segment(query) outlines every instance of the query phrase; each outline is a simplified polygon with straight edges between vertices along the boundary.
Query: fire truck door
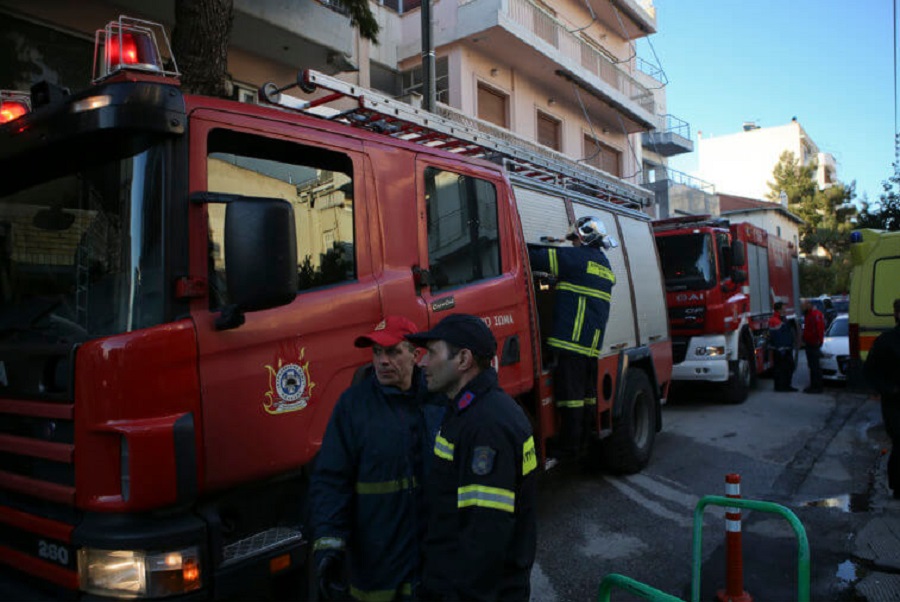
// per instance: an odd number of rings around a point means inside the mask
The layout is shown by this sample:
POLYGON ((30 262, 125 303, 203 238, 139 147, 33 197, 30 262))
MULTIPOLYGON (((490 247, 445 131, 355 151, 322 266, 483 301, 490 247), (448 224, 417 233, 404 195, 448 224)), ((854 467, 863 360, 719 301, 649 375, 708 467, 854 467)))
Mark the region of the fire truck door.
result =
POLYGON ((350 383, 356 369, 372 359, 369 350, 354 348, 354 339, 382 319, 377 283, 373 275, 369 234, 367 230, 365 172, 361 144, 351 138, 238 115, 196 112, 192 121, 192 189, 248 196, 284 198, 294 207, 299 281, 297 295, 291 303, 273 309, 245 313, 245 322, 233 329, 218 330, 215 322, 229 302, 226 277, 228 265, 223 243, 226 205, 193 206, 191 234, 203 240, 201 245, 193 244, 192 270, 210 279, 209 297, 195 300, 192 309, 198 337, 203 405, 206 482, 209 487, 222 487, 284 472, 310 460, 318 447, 336 399, 350 383))
POLYGON ((513 213, 512 197, 505 180, 496 172, 465 163, 420 156, 417 162, 417 202, 419 206, 419 266, 426 270, 419 292, 428 308, 429 322, 432 326, 445 316, 454 313, 468 313, 482 318, 490 327, 498 342, 498 352, 495 362, 503 388, 513 396, 530 388, 533 376, 533 357, 528 299, 521 253, 519 245, 518 221, 513 213))

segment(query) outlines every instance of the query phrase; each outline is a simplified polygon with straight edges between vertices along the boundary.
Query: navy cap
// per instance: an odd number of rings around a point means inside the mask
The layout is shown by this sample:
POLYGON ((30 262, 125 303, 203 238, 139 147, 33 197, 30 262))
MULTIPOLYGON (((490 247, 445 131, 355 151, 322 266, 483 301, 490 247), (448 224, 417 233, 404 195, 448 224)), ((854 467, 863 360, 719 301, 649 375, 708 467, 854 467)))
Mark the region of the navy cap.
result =
POLYGON ((417 346, 423 347, 431 340, 442 340, 455 347, 469 349, 473 355, 480 357, 492 357, 496 353, 497 345, 496 339, 490 329, 481 318, 467 314, 451 314, 444 318, 430 330, 406 335, 405 338, 417 346))

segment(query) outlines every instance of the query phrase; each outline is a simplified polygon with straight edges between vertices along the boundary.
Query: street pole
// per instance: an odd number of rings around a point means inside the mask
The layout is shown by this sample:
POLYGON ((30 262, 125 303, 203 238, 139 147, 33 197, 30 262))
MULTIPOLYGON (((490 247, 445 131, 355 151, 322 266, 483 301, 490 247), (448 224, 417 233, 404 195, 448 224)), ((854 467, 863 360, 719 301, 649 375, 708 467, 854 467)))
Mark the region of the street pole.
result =
POLYGON ((432 39, 431 0, 422 0, 421 9, 422 51, 423 83, 423 105, 424 109, 430 112, 434 112, 436 107, 435 60, 435 56, 432 39))

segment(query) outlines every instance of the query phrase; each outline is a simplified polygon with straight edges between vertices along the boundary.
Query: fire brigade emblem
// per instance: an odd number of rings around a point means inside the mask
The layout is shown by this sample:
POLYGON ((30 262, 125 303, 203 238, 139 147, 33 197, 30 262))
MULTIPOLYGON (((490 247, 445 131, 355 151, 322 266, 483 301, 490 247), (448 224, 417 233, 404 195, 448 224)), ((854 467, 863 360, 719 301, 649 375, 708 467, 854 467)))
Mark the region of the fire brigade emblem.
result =
POLYGON ((310 379, 309 370, 309 362, 301 363, 306 349, 301 349, 299 363, 291 363, 285 364, 279 359, 277 367, 269 365, 265 366, 269 374, 269 381, 270 389, 265 395, 264 408, 268 414, 280 414, 304 409, 307 405, 310 398, 311 391, 315 385, 310 379))
POLYGON ((477 446, 474 450, 471 468, 473 473, 480 476, 487 475, 492 471, 496 454, 496 450, 486 446, 477 446))

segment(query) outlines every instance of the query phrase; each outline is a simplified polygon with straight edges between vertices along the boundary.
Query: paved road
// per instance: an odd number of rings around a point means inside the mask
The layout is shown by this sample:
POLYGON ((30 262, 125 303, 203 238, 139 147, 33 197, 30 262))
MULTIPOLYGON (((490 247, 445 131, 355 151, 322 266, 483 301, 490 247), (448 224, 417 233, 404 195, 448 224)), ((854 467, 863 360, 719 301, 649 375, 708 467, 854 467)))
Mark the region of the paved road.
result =
MULTIPOLYGON (((533 600, 548 601, 593 600, 602 576, 615 571, 684 599, 691 598, 693 509, 703 495, 724 495, 725 474, 740 473, 744 498, 777 502, 791 509, 804 524, 811 550, 812 600, 857 600, 854 585, 866 571, 852 555, 851 540, 864 523, 872 506, 873 486, 884 438, 877 401, 835 386, 820 395, 773 393, 771 380, 762 379, 748 400, 742 405, 723 405, 713 396, 682 390, 663 411, 664 430, 658 437, 652 462, 641 474, 623 477, 577 471, 545 475, 541 487, 538 560, 533 575, 533 600)), ((744 587, 757 600, 797 599, 797 543, 790 526, 778 516, 757 512, 743 513, 744 587)), ((724 511, 712 506, 705 512, 702 547, 701 598, 710 601, 725 584, 724 511)), ((794 384, 805 386, 805 368, 801 363, 794 384)), ((624 594, 615 594, 614 600, 630 599, 624 594)))

